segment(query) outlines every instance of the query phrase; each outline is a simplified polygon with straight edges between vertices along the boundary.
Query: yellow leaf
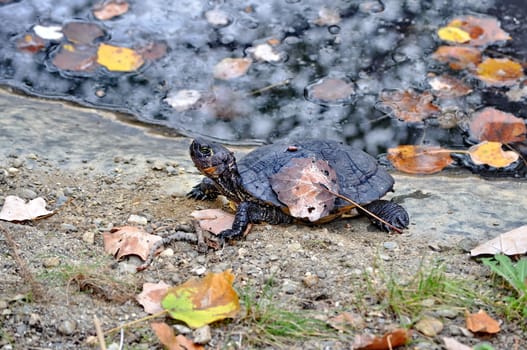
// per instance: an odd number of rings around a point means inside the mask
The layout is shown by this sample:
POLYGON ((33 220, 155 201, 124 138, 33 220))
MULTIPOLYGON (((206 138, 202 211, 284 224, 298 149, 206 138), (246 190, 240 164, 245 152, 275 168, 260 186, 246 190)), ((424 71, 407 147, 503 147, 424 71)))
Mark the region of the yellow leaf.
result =
POLYGON ((129 72, 134 71, 141 67, 144 62, 142 56, 132 49, 123 47, 114 46, 106 44, 101 44, 98 49, 97 56, 97 62, 111 71, 129 72))
POLYGON ((477 66, 477 77, 490 85, 495 85, 499 86, 506 85, 513 85, 519 80, 524 78, 523 68, 520 63, 505 58, 499 59, 487 58, 477 66))
POLYGON ((469 149, 469 153, 472 160, 476 165, 480 165, 485 164, 494 167, 498 168, 505 167, 513 163, 518 160, 519 156, 516 152, 512 151, 503 151, 501 142, 493 142, 485 141, 473 146, 469 149))
POLYGON ((448 27, 443 27, 438 30, 437 33, 440 39, 447 41, 458 43, 465 43, 471 40, 470 34, 467 32, 459 28, 450 26, 446 26, 448 27))
POLYGON ((215 321, 234 316, 238 313, 240 308, 238 296, 232 286, 234 279, 234 275, 228 270, 221 273, 210 273, 201 279, 192 279, 177 287, 170 288, 161 305, 167 310, 171 317, 182 321, 192 328, 198 328, 215 321))

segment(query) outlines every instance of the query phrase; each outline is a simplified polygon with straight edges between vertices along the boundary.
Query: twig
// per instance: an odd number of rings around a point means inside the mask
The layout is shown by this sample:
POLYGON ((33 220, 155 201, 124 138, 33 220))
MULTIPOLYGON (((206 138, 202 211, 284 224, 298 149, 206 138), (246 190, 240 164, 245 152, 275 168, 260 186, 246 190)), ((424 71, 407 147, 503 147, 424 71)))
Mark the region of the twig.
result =
POLYGON ((127 327, 130 327, 134 325, 163 315, 169 312, 167 311, 169 310, 163 310, 161 311, 156 313, 124 324, 106 331, 102 334, 110 334, 123 329, 127 327))
POLYGON ((106 347, 104 336, 101 325, 100 321, 96 315, 94 315, 94 323, 97 337, 99 344, 101 350, 104 350, 108 349, 106 347))
POLYGON ((46 300, 46 295, 45 291, 43 287, 34 277, 27 266, 27 265, 18 252, 17 244, 11 236, 7 229, 6 230, 2 224, 0 224, 0 229, 4 235, 6 239, 8 245, 12 253, 12 256, 18 267, 21 276, 25 282, 31 286, 32 297, 36 300, 46 300))
POLYGON ((195 234, 187 232, 180 231, 176 231, 176 232, 167 237, 160 240, 153 245, 150 250, 147 258, 145 262, 141 265, 136 268, 137 271, 141 271, 147 268, 152 262, 155 256, 156 251, 161 247, 169 244, 175 241, 180 241, 197 242, 197 238, 195 234))
POLYGON ((287 79, 278 83, 272 84, 268 86, 264 87, 260 89, 254 90, 247 94, 249 96, 259 94, 268 90, 273 89, 273 88, 282 86, 287 85, 289 84, 291 80, 289 79, 287 79))

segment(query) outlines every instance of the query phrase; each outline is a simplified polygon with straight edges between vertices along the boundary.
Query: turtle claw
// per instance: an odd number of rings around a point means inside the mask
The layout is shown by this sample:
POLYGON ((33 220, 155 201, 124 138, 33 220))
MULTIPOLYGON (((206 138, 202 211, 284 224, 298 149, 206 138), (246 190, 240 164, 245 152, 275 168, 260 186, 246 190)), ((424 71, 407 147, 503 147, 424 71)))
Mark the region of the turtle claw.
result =
POLYGON ((238 239, 242 237, 244 233, 240 233, 235 230, 231 229, 225 229, 227 230, 223 230, 218 236, 219 239, 223 240, 223 242, 230 239, 238 239))
POLYGON ((187 198, 190 198, 198 200, 213 200, 217 198, 217 193, 213 191, 209 190, 209 191, 203 189, 203 185, 204 184, 200 183, 191 188, 193 189, 186 194, 187 198))

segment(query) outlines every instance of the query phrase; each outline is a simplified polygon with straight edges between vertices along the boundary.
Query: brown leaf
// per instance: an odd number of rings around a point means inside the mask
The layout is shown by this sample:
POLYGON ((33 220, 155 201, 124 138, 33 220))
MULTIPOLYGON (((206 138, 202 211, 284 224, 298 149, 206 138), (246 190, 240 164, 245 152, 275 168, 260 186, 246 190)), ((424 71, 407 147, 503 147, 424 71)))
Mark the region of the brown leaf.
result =
POLYGON ((450 151, 442 149, 436 146, 426 146, 402 145, 397 147, 388 149, 388 155, 387 157, 394 167, 403 172, 415 174, 430 174, 438 172, 454 162, 450 155, 450 151))
POLYGON ((215 78, 224 80, 228 80, 237 78, 244 75, 248 70, 252 63, 252 60, 248 58, 226 58, 221 61, 214 67, 213 74, 215 78))
POLYGON ((115 227, 109 232, 104 232, 103 235, 104 248, 105 252, 113 255, 118 260, 127 255, 138 255, 142 260, 146 260, 151 249, 157 241, 163 239, 159 236, 150 234, 144 231, 142 228, 130 226, 115 227))
POLYGON ((459 342, 455 339, 450 337, 442 337, 446 350, 472 350, 472 347, 470 347, 459 342))
POLYGON ((196 344, 191 341, 191 340, 180 334, 175 337, 174 329, 167 324, 163 322, 152 322, 150 325, 153 330, 161 343, 169 350, 203 350, 204 348, 202 345, 196 344))
POLYGON ((71 42, 75 44, 79 44, 88 45, 93 44, 96 39, 101 37, 105 35, 105 31, 98 25, 94 23, 82 22, 76 21, 74 22, 70 22, 65 25, 62 30, 67 39, 71 42))
POLYGON ((127 12, 129 8, 129 4, 124 0, 109 0, 101 2, 95 5, 93 9, 93 13, 95 17, 100 20, 107 20, 123 14, 127 12))
POLYGON ((393 348, 404 345, 410 341, 411 337, 411 331, 403 328, 399 328, 387 333, 381 337, 379 337, 369 334, 364 334, 355 336, 352 346, 353 349, 360 350, 390 350, 393 348))
POLYGON ((54 66, 61 70, 81 72, 93 72, 97 67, 97 51, 95 47, 91 46, 82 45, 78 47, 69 43, 62 44, 58 52, 53 56, 52 62, 54 66))
POLYGON ((509 165, 515 162, 519 159, 519 154, 514 151, 504 151, 502 148, 503 144, 498 142, 484 141, 480 143, 469 148, 469 154, 474 164, 478 165, 485 164, 497 168, 507 167, 509 165))
POLYGON ((316 221, 330 213, 334 206, 335 196, 324 189, 320 184, 322 184, 330 190, 334 192, 338 192, 338 186, 336 173, 325 160, 317 160, 313 158, 293 158, 288 164, 270 178, 270 183, 272 188, 277 194, 280 201, 288 206, 291 216, 299 218, 307 218, 312 222, 316 221))
POLYGON ((169 285, 162 281, 156 283, 144 283, 142 292, 136 296, 137 302, 143 306, 145 312, 150 314, 154 314, 164 310, 161 305, 161 301, 166 294, 170 285, 169 285))
POLYGON ((397 90, 391 91, 384 91, 380 97, 382 104, 390 108, 395 117, 406 122, 421 122, 433 114, 438 112, 439 108, 432 103, 434 97, 428 90, 420 94, 412 90, 401 91, 397 90))
POLYGON ((470 251, 472 257, 485 254, 491 255, 502 254, 510 256, 515 255, 522 255, 527 253, 527 224, 501 234, 498 237, 479 245, 470 251))
POLYGON ((466 95, 472 92, 472 88, 460 80, 451 76, 447 75, 443 75, 439 76, 436 76, 428 80, 428 84, 432 87, 432 93, 439 97, 458 97, 466 95))
MULTIPOLYGON (((202 229, 217 235, 224 230, 232 228, 234 221, 234 215, 226 212, 220 209, 207 209, 203 210, 199 210, 191 212, 191 216, 198 220, 199 224, 202 229)), ((244 233, 244 235, 248 234, 252 228, 252 224, 249 225, 244 233)))
POLYGON ((433 53, 432 57, 436 60, 444 63, 448 63, 451 69, 456 70, 463 70, 461 69, 476 67, 481 61, 481 54, 480 50, 471 47, 459 46, 441 46, 433 53))
POLYGON ((524 78, 523 68, 521 64, 515 61, 505 58, 497 59, 491 58, 487 58, 477 66, 476 77, 489 85, 498 86, 514 85, 520 80, 524 78))
POLYGON ((491 107, 487 107, 477 112, 473 115, 469 126, 471 139, 472 138, 479 141, 492 141, 505 143, 520 142, 526 140, 527 130, 524 120, 515 116, 512 114, 501 111, 491 107))
POLYGON ((325 77, 311 84, 306 87, 306 97, 309 101, 320 104, 344 104, 351 101, 355 93, 354 85, 349 81, 345 79, 325 77))
POLYGON ((452 27, 459 28, 469 34, 470 38, 468 45, 475 46, 484 46, 492 44, 496 42, 510 40, 511 38, 508 33, 507 33, 501 29, 499 21, 497 19, 490 17, 477 17, 469 15, 453 19, 448 25, 448 27, 452 27))
POLYGON ((23 199, 12 195, 10 195, 5 197, 3 206, 0 212, 0 220, 17 222, 18 221, 32 220, 44 217, 52 214, 55 212, 46 210, 46 201, 41 197, 36 198, 27 202, 23 199))
POLYGON ((472 332, 478 333, 477 332, 493 334, 498 333, 500 329, 499 323, 488 315, 484 310, 479 310, 478 313, 471 314, 467 312, 465 313, 467 329, 468 329, 472 332))
POLYGON ((142 47, 137 49, 137 52, 142 56, 144 60, 148 60, 153 61, 165 56, 167 52, 168 47, 166 43, 164 42, 151 42, 146 45, 142 47))
POLYGON ((17 40, 16 45, 18 50, 27 52, 31 53, 35 53, 44 49, 46 45, 45 40, 35 34, 25 34, 24 36, 17 40))

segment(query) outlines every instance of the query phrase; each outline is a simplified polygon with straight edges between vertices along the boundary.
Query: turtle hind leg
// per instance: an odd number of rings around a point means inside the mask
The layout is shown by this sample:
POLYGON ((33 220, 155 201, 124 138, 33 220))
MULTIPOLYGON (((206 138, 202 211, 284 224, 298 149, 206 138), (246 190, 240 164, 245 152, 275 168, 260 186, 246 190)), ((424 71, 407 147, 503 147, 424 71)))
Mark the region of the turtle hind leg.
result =
MULTIPOLYGON (((377 200, 363 207, 367 210, 384 220, 390 224, 401 230, 407 228, 409 224, 409 216, 407 211, 400 205, 391 201, 385 200, 377 200)), ((367 213, 361 210, 361 212, 368 216, 368 217, 372 222, 374 224, 381 229, 388 232, 392 231, 393 229, 384 223, 373 217, 367 213)))

